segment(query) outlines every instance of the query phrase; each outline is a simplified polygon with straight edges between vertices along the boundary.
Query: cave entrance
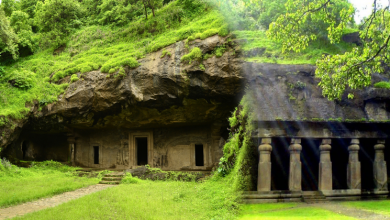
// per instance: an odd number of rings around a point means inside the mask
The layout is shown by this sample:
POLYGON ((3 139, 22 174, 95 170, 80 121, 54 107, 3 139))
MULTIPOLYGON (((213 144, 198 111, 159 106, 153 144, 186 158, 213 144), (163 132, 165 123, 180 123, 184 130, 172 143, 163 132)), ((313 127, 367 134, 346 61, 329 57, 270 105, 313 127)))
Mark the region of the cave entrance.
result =
POLYGON ((332 148, 330 152, 331 159, 332 163, 332 179, 333 189, 336 190, 344 189, 348 189, 347 180, 347 168, 349 156, 348 147, 350 143, 351 139, 333 139, 331 144, 332 148))
POLYGON ((27 157, 28 151, 27 153, 28 149, 28 143, 27 141, 23 141, 22 146, 22 159, 25 160, 27 159, 27 157))
POLYGON ((289 172, 290 162, 289 164, 290 158, 290 154, 288 149, 290 144, 291 138, 272 138, 271 167, 271 190, 288 190, 289 172))
POLYGON ((360 139, 360 146, 359 159, 361 163, 361 187, 362 191, 370 191, 374 190, 375 186, 374 180, 373 165, 375 154, 374 146, 377 142, 376 143, 376 139, 360 139))
POLYGON ((320 144, 320 140, 312 139, 302 139, 301 145, 302 145, 301 159, 302 169, 302 190, 305 191, 317 191, 318 189, 319 174, 320 152, 319 148, 320 144))
POLYGON ((136 138, 136 142, 137 156, 137 165, 144 165, 148 164, 148 149, 147 138, 145 137, 139 137, 141 138, 136 138))
POLYGON ((196 144, 195 147, 195 160, 196 166, 204 166, 204 158, 203 145, 201 144, 196 144))

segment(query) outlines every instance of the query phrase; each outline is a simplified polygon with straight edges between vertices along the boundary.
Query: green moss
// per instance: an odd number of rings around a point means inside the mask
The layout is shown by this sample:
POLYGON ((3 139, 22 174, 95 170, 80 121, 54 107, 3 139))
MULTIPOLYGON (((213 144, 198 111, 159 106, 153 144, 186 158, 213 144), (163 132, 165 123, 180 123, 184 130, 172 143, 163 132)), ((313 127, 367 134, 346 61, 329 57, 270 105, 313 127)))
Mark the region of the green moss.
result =
POLYGON ((161 58, 165 57, 166 55, 170 57, 171 57, 171 53, 165 49, 164 48, 160 57, 161 58))
POLYGON ((195 47, 190 51, 191 52, 181 57, 181 61, 184 62, 189 62, 191 65, 191 62, 195 60, 200 61, 202 58, 202 52, 199 47, 195 47))
POLYGON ((203 58, 205 60, 206 60, 214 56, 213 54, 205 54, 203 58))
POLYGON ((205 66, 202 64, 199 65, 199 66, 202 71, 205 71, 205 66))
POLYGON ((71 83, 78 81, 79 79, 77 75, 78 74, 73 74, 71 77, 71 83))
POLYGON ((382 82, 375 83, 374 86, 375 88, 379 88, 390 89, 390 82, 384 81, 380 81, 382 82))

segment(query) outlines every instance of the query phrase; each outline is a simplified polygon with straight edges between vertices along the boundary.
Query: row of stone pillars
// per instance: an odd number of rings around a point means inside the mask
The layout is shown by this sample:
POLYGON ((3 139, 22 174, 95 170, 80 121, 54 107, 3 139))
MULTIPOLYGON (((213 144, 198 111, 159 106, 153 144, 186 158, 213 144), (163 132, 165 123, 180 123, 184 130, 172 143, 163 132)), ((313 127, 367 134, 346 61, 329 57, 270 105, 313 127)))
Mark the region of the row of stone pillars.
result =
MULTIPOLYGON (((271 142, 271 138, 263 138, 259 147, 258 183, 257 190, 264 192, 271 191, 271 153, 272 149, 271 142)), ((322 139, 320 147, 319 181, 318 189, 321 191, 332 190, 332 164, 330 156, 331 144, 331 139, 322 139)), ((302 189, 301 185, 302 171, 300 156, 302 150, 301 139, 295 138, 291 140, 291 144, 289 148, 290 154, 289 187, 289 191, 301 191, 302 189)), ((348 148, 349 154, 349 159, 347 169, 347 183, 349 189, 357 189, 361 190, 361 167, 358 155, 360 148, 359 143, 359 139, 352 139, 348 148)), ((378 140, 376 145, 374 145, 375 153, 375 158, 373 166, 375 187, 375 191, 388 191, 387 178, 387 172, 386 163, 384 158, 385 140, 378 140)))

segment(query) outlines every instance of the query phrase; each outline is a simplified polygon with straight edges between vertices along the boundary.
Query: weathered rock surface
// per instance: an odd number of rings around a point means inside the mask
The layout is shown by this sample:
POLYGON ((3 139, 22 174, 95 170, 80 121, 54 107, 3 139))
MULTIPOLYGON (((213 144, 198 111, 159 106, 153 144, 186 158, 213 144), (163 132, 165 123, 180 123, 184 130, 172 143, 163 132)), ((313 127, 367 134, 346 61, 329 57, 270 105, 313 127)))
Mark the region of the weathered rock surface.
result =
MULTIPOLYGON (((115 77, 99 71, 93 71, 79 76, 80 80, 70 84, 65 94, 59 96, 59 100, 55 103, 49 104, 39 111, 37 104, 31 108, 31 112, 26 119, 17 121, 17 127, 29 131, 42 133, 51 132, 66 132, 75 128, 80 129, 157 127, 183 125, 193 125, 220 122, 225 123, 231 112, 238 103, 243 92, 243 82, 244 78, 241 72, 241 62, 234 50, 236 45, 217 35, 203 40, 197 40, 190 42, 188 48, 183 41, 164 48, 172 55, 161 57, 162 51, 154 52, 139 60, 140 66, 134 69, 125 69, 126 75, 115 77), (204 69, 197 60, 190 63, 181 62, 181 57, 189 52, 192 47, 199 47, 204 54, 210 54, 218 47, 223 45, 227 48, 222 57, 213 56, 202 62, 204 69)), ((4 148, 17 138, 21 129, 11 129, 3 126, 0 131, 5 131, 5 136, 1 139, 0 146, 4 148)), ((65 83, 70 81, 69 77, 61 81, 65 83)))
MULTIPOLYGON (((342 100, 330 101, 326 98, 322 96, 322 90, 318 87, 319 79, 314 77, 315 67, 310 65, 286 65, 270 64, 244 63, 243 68, 243 72, 247 77, 249 85, 253 89, 248 90, 253 96, 258 121, 298 121, 302 120, 309 121, 325 121, 329 120, 350 121, 386 121, 390 119, 390 90, 370 87, 362 90, 350 91, 356 96, 352 100, 347 98, 347 93, 343 96, 342 100)), ((373 83, 384 80, 384 75, 373 75, 373 83)))

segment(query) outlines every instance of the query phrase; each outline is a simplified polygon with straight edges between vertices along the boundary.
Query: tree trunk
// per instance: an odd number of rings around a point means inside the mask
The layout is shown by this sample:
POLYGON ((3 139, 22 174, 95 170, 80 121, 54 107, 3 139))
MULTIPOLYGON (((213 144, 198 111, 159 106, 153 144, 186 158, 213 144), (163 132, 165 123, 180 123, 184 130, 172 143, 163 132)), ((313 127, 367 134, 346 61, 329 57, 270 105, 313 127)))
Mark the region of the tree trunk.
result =
POLYGON ((147 10, 147 8, 145 2, 144 3, 144 7, 145 11, 146 19, 148 19, 147 10))
POLYGON ((154 7, 150 7, 152 8, 153 17, 155 17, 154 7))

